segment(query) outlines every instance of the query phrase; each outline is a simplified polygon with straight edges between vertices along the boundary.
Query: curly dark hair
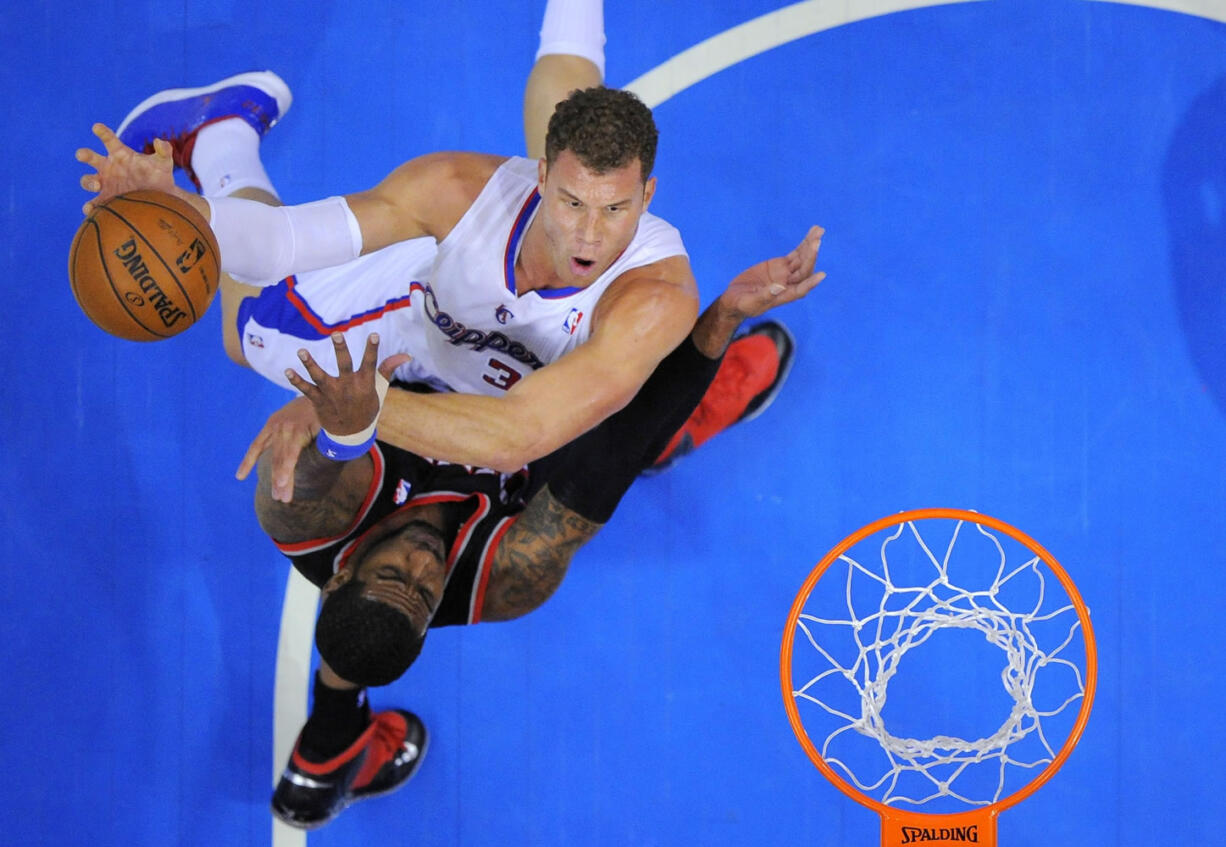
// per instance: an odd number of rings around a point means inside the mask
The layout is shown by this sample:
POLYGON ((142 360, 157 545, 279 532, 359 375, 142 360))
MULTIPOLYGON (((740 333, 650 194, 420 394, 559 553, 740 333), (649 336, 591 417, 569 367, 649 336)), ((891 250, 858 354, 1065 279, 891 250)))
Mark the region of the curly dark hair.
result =
POLYGON ((363 583, 355 577, 325 597, 316 625, 315 643, 320 656, 341 678, 360 686, 380 686, 389 684, 399 678, 418 657, 425 639, 412 619, 389 605, 362 596, 363 583))
POLYGON ((599 174, 626 166, 636 158, 640 161, 643 181, 647 180, 653 170, 658 138, 658 132, 650 109, 632 92, 599 86, 572 91, 568 97, 557 105, 549 122, 546 139, 546 162, 550 167, 562 151, 571 150, 585 167, 599 174))

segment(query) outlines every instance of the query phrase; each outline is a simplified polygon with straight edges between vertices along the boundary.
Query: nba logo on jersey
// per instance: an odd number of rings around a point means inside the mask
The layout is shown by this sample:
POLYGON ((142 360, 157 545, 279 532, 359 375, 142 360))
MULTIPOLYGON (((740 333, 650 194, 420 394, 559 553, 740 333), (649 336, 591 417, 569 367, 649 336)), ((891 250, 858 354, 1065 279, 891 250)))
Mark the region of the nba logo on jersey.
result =
POLYGON ((563 328, 568 335, 572 335, 576 332, 583 317, 583 312, 576 308, 572 308, 563 323, 563 328))
POLYGON ((401 478, 393 495, 393 500, 395 505, 403 505, 408 499, 411 488, 410 482, 401 478))
POLYGON ((506 325, 510 319, 514 317, 513 313, 504 305, 499 305, 495 313, 495 317, 499 324, 506 325))

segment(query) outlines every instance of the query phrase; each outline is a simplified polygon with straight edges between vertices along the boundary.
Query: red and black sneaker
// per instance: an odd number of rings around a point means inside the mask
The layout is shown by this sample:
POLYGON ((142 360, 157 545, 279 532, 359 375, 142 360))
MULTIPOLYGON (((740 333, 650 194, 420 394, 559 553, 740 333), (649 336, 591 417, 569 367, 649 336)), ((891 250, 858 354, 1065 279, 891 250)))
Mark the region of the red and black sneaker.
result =
POLYGON ((410 711, 397 709, 376 714, 365 731, 350 747, 327 762, 315 763, 304 759, 296 745, 272 797, 272 811, 277 818, 292 826, 303 829, 314 829, 328 823, 353 802, 390 793, 408 781, 416 772, 424 758, 428 744, 428 733, 422 721, 410 711))
POLYGON ((766 410, 778 394, 791 369, 795 353, 795 339, 783 324, 774 321, 767 321, 754 326, 731 343, 715 376, 698 406, 650 467, 644 471, 645 476, 661 472, 720 432, 735 424, 753 419, 766 410))

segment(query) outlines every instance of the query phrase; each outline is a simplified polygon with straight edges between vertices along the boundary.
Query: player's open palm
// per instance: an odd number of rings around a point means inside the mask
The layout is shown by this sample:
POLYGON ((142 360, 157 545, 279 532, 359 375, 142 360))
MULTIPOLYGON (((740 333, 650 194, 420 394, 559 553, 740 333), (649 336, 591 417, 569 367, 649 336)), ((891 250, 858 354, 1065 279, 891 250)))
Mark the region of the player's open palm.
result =
POLYGON ((178 190, 174 186, 171 144, 162 139, 155 139, 153 154, 138 153, 127 146, 106 126, 100 123, 93 126, 93 132, 105 146, 105 155, 88 148, 76 150, 76 159, 94 168, 96 172, 83 175, 80 182, 82 188, 97 195, 83 205, 84 214, 90 214, 95 206, 115 196, 140 189, 151 189, 174 193, 178 190))
POLYGON ((744 318, 756 317, 777 306, 797 300, 803 297, 825 278, 825 272, 813 272, 824 229, 814 225, 799 245, 785 256, 773 258, 755 265, 743 271, 735 277, 721 296, 724 306, 744 318))

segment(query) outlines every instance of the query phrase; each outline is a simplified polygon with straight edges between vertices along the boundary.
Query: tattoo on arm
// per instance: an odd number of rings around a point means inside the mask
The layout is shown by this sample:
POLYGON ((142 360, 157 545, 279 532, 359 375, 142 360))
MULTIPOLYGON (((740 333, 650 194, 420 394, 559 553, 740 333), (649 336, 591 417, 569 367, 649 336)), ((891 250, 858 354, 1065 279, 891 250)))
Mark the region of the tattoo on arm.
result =
POLYGON ((301 452, 295 471, 293 502, 284 503, 271 499, 271 462, 262 458, 258 466, 259 477, 255 497, 255 509, 262 527, 275 541, 291 543, 340 534, 349 527, 362 504, 373 473, 373 465, 368 454, 348 462, 334 462, 309 447, 301 452))
POLYGON ((555 591, 566 574, 571 559, 576 550, 593 537, 602 525, 588 520, 558 502, 546 486, 532 498, 525 509, 503 538, 496 551, 482 611, 482 619, 488 621, 508 620, 522 616, 543 604, 555 591))

